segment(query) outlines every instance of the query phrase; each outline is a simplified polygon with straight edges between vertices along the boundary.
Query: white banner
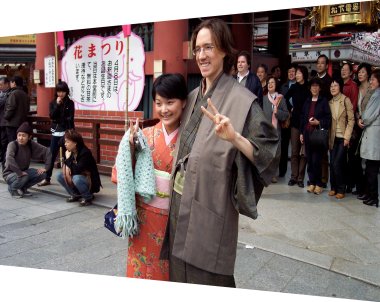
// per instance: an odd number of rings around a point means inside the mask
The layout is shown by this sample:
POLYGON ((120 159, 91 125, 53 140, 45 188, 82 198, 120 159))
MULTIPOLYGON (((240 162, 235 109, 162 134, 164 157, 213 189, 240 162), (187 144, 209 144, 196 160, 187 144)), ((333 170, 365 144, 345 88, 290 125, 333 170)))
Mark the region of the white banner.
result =
POLYGON ((55 88, 56 83, 55 82, 55 57, 53 56, 49 56, 44 58, 44 65, 45 83, 45 87, 48 88, 55 88))
MULTIPOLYGON (((88 110, 124 111, 126 107, 126 61, 127 49, 126 40, 122 32, 115 36, 104 37, 98 36, 85 36, 77 41, 69 47, 62 61, 62 79, 67 82, 70 89, 70 95, 75 104, 77 109, 88 110)), ((139 36, 132 33, 129 39, 129 60, 128 91, 128 111, 133 111, 138 107, 143 93, 145 76, 144 72, 145 54, 142 41, 139 36)))

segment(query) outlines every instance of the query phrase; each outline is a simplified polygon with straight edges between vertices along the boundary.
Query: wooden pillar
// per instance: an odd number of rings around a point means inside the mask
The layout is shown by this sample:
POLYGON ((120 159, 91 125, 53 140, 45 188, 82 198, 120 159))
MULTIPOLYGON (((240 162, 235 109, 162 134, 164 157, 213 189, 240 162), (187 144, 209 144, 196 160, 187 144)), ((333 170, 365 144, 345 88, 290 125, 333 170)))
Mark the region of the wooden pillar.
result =
POLYGON ((232 15, 232 23, 231 30, 234 40, 235 44, 235 48, 236 48, 238 52, 243 50, 247 51, 252 55, 253 47, 252 43, 253 39, 252 25, 253 15, 251 12, 246 14, 240 14, 232 15))
POLYGON ((279 59, 279 64, 281 68, 282 72, 282 78, 286 77, 286 73, 287 67, 290 62, 289 51, 289 41, 290 25, 289 21, 287 22, 276 22, 279 21, 285 21, 290 20, 290 10, 289 9, 285 10, 281 10, 273 11, 269 13, 269 21, 274 23, 269 23, 268 32, 268 49, 271 54, 279 59))

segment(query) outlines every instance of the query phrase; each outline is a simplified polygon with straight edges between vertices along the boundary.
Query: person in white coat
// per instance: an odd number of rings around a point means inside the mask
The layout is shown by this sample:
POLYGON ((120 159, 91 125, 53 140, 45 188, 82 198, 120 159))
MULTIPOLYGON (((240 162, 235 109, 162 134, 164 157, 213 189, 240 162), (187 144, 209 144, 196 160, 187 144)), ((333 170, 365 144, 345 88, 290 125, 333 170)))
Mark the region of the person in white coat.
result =
POLYGON ((360 149, 360 157, 366 160, 365 176, 367 183, 366 193, 366 198, 363 199, 363 203, 370 206, 374 206, 378 207, 379 202, 378 185, 378 176, 380 164, 380 70, 377 70, 372 73, 370 80, 370 88, 374 91, 365 108, 359 121, 359 126, 363 127, 360 149))

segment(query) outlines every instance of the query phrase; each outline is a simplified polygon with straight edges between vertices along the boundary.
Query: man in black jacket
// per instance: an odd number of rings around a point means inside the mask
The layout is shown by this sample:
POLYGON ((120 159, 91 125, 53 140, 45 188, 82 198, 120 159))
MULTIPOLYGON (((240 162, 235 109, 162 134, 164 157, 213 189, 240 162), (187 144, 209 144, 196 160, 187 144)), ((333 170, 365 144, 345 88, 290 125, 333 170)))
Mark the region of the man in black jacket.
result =
MULTIPOLYGON (((282 128, 281 131, 281 154, 279 168, 279 177, 284 177, 287 171, 288 161, 288 154, 289 144, 291 135, 291 131, 290 124, 288 128, 282 128)), ((280 92, 284 97, 292 85, 296 83, 296 71, 297 65, 295 64, 291 64, 288 68, 288 81, 287 81, 282 85, 280 89, 280 92)), ((292 99, 291 97, 289 101, 292 106, 292 99)))
POLYGON ((9 95, 6 101, 5 106, 4 116, 7 135, 8 142, 16 140, 17 134, 17 130, 20 125, 27 120, 27 116, 29 112, 30 100, 28 95, 24 92, 23 87, 23 80, 20 76, 15 76, 10 79, 10 84, 11 90, 9 95))
POLYGON ((241 84, 251 91, 254 94, 258 97, 258 102, 263 109, 263 92, 262 87, 260 81, 256 75, 250 71, 250 66, 251 59, 249 53, 246 51, 241 51, 238 55, 237 65, 237 69, 238 73, 235 77, 238 81, 241 84))
POLYGON ((7 77, 3 77, 1 78, 0 79, 0 160, 2 167, 3 171, 4 169, 5 155, 8 143, 4 117, 5 104, 11 90, 10 87, 10 82, 8 78, 7 77))
MULTIPOLYGON (((328 73, 329 60, 327 56, 323 54, 318 57, 317 62, 317 76, 315 76, 321 80, 321 90, 320 95, 325 97, 328 101, 332 99, 332 94, 331 96, 330 88, 332 80, 331 76, 328 73)), ((329 169, 328 164, 329 166, 328 155, 326 151, 325 153, 322 160, 322 185, 325 189, 327 186, 329 174, 329 169)))

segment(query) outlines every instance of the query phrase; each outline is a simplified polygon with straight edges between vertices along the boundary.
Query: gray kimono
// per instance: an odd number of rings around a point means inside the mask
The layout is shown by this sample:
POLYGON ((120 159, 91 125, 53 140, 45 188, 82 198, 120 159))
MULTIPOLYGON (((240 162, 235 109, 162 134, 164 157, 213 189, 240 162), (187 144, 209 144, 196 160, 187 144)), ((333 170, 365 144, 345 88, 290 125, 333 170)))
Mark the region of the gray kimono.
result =
MULTIPOLYGON (((172 194, 169 225, 170 241, 170 253, 181 260, 205 271, 223 275, 233 275, 236 253, 239 211, 253 219, 257 218, 256 205, 261 195, 264 186, 268 183, 278 167, 279 157, 279 139, 276 131, 265 117, 262 110, 255 100, 256 96, 236 82, 232 77, 223 73, 214 88, 211 98, 217 109, 220 113, 229 117, 234 128, 252 143, 254 151, 254 162, 252 163, 229 142, 221 140, 214 134, 214 125, 206 116, 202 116, 188 159, 183 194, 175 198, 172 194)), ((200 99, 198 87, 189 96, 182 122, 184 129, 194 113, 194 106, 200 99)), ((179 140, 184 139, 184 130, 179 140)), ((174 161, 178 163, 179 157, 174 161)))

